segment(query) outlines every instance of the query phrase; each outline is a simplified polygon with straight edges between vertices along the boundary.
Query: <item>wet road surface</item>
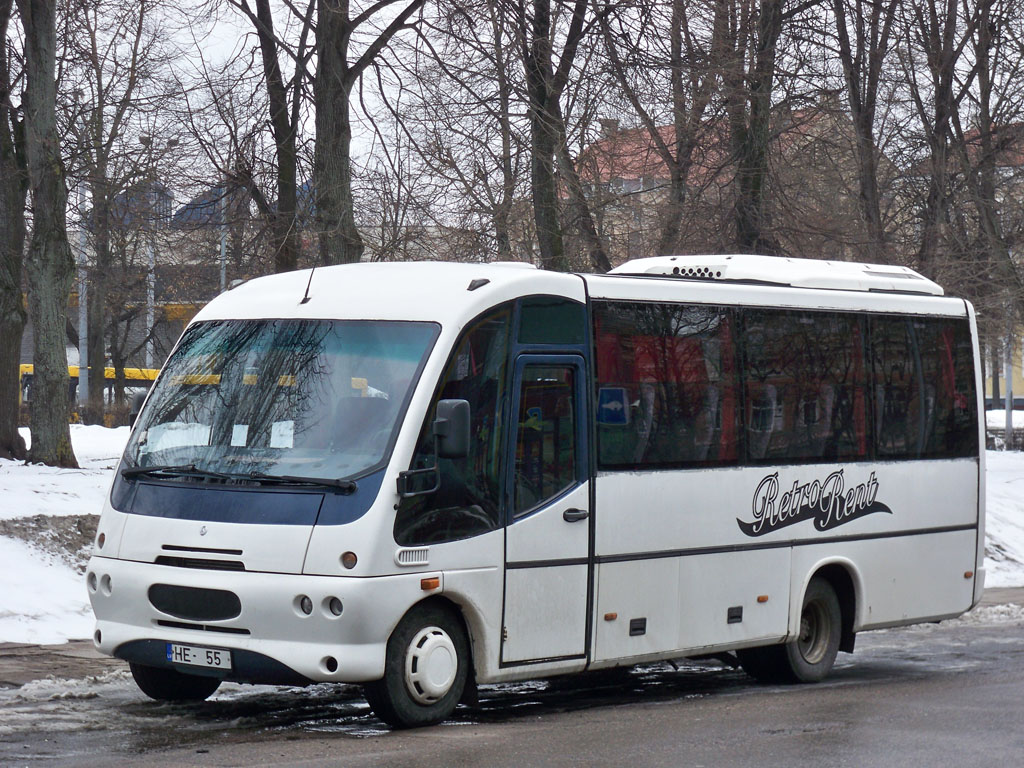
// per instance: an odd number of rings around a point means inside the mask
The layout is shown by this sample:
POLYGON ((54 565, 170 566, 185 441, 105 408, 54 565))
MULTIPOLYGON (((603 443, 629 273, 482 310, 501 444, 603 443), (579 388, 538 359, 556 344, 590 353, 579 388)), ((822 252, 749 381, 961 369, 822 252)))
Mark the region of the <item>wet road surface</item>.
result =
POLYGON ((942 624, 860 634, 855 655, 841 654, 831 678, 815 686, 760 686, 720 661, 681 661, 551 680, 481 687, 479 707, 460 708, 451 720, 435 728, 395 733, 372 715, 356 686, 319 685, 304 689, 224 685, 208 703, 183 705, 151 702, 138 692, 122 665, 100 664, 92 675, 76 679, 48 677, 0 691, 0 765, 246 765, 391 765, 717 765, 974 765, 1024 765, 1024 609, 1019 605, 984 605, 968 617, 942 624))

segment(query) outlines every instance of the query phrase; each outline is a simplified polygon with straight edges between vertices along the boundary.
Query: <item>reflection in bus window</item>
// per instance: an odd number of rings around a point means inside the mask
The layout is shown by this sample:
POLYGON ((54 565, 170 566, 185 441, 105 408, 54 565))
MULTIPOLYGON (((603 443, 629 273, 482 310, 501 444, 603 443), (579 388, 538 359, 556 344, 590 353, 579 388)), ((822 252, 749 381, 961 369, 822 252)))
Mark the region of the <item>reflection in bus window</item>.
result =
POLYGON ((879 457, 936 457, 972 455, 977 445, 977 415, 974 408, 973 352, 969 330, 963 321, 923 318, 873 318, 871 328, 876 428, 879 457))
POLYGON ((411 469, 424 469, 433 466, 435 459, 433 428, 437 399, 459 399, 468 401, 471 413, 470 455, 461 459, 438 459, 440 486, 437 492, 401 499, 394 527, 395 540, 402 545, 434 543, 468 538, 497 528, 500 520, 500 506, 503 436, 502 411, 504 403, 511 310, 506 306, 488 314, 471 325, 458 343, 445 371, 440 390, 422 427, 411 469))
POLYGON ((310 477, 350 478, 383 463, 414 379, 439 329, 431 323, 361 321, 239 320, 204 323, 191 327, 168 362, 125 451, 128 466, 194 464, 200 469, 236 474, 259 472, 310 477))
POLYGON ((576 482, 575 368, 571 366, 550 366, 526 365, 522 376, 515 460, 515 489, 514 514, 519 515, 558 495, 576 482))
POLYGON ((729 463, 737 458, 738 389, 732 333, 733 313, 725 308, 702 306, 616 302, 594 302, 597 354, 598 420, 598 449, 600 465, 605 468, 652 467, 729 463))
POLYGON ((780 459, 854 459, 866 457, 868 452, 865 371, 862 323, 856 315, 830 312, 801 312, 749 309, 744 311, 744 377, 748 457, 755 460, 780 459))

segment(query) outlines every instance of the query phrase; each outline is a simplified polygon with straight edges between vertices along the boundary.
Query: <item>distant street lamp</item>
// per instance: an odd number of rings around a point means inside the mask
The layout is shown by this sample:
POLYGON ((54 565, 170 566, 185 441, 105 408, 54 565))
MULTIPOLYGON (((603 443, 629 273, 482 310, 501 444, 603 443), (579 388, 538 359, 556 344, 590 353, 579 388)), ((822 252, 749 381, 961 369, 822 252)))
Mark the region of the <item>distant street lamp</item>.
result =
MULTIPOLYGON (((152 368, 155 355, 154 330, 155 320, 155 258, 154 235, 150 229, 147 239, 147 301, 146 324, 147 339, 145 349, 145 368, 152 368)), ((148 170, 152 172, 152 189, 147 192, 147 199, 151 193, 153 197, 153 210, 159 211, 159 199, 157 164, 152 152, 153 144, 153 138, 148 135, 141 135, 139 141, 148 151, 147 164, 148 170)), ((178 139, 168 139, 166 143, 166 149, 171 149, 178 145, 178 139)))
MULTIPOLYGON (((80 419, 84 414, 84 410, 88 403, 89 396, 88 375, 89 362, 87 297, 88 277, 86 250, 86 229, 84 180, 80 178, 77 187, 78 221, 78 250, 76 262, 78 289, 78 300, 79 370, 77 396, 80 419)), ((75 89, 74 94, 76 109, 84 94, 81 89, 75 89)))

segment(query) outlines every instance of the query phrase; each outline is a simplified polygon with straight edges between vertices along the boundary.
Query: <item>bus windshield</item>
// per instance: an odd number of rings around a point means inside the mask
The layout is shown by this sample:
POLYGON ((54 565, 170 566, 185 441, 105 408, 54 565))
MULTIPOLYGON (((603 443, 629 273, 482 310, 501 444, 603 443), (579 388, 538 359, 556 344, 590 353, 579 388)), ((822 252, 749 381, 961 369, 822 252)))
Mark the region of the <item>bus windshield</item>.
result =
POLYGON ((413 322, 299 320, 230 320, 200 323, 187 330, 154 387, 126 449, 124 467, 188 467, 200 473, 224 473, 236 478, 252 474, 347 479, 383 465, 418 372, 440 330, 435 323, 413 322))

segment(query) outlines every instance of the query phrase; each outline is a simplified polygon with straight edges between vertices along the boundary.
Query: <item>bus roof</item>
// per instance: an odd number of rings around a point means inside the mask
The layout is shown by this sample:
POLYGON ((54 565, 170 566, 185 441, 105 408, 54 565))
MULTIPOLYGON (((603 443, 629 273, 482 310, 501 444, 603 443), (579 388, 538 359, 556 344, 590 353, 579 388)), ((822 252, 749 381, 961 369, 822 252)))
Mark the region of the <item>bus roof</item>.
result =
POLYGON ((594 298, 804 307, 839 310, 900 312, 964 316, 967 311, 964 301, 943 296, 942 287, 906 268, 848 262, 743 255, 654 257, 627 262, 606 275, 570 274, 540 270, 527 263, 367 262, 296 271, 254 279, 218 296, 196 315, 194 322, 218 319, 349 319, 431 321, 459 327, 487 309, 502 302, 528 295, 558 295, 584 302, 588 294, 594 298))
POLYGON ((291 272, 254 279, 220 295, 196 315, 194 322, 215 319, 268 319, 272 318, 418 320, 463 324, 488 308, 504 301, 526 295, 549 294, 585 301, 585 287, 581 276, 540 270, 527 263, 509 262, 485 264, 439 262, 365 262, 291 272))
POLYGON ((907 267, 850 262, 740 254, 726 255, 697 255, 653 257, 629 261, 612 270, 610 274, 633 275, 655 275, 681 278, 761 283, 800 288, 908 293, 942 296, 944 292, 941 286, 907 267))

